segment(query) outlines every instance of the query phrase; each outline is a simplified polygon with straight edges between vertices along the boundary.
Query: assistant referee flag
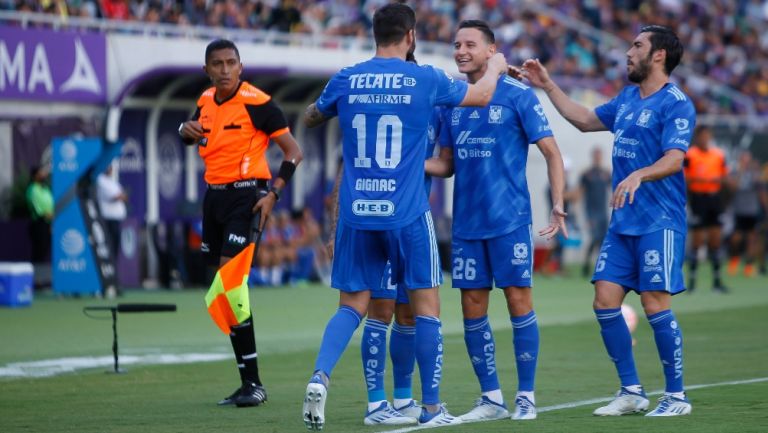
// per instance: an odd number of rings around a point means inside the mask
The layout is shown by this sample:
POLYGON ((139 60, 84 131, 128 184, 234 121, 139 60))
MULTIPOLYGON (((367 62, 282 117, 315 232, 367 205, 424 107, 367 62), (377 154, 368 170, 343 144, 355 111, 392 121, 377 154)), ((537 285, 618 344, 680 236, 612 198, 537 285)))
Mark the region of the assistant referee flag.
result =
POLYGON ((248 285, 248 278, 254 253, 255 244, 251 243, 232 259, 221 267, 216 274, 211 286, 205 297, 208 312, 215 323, 225 334, 230 334, 230 327, 240 324, 250 317, 250 311, 248 285))

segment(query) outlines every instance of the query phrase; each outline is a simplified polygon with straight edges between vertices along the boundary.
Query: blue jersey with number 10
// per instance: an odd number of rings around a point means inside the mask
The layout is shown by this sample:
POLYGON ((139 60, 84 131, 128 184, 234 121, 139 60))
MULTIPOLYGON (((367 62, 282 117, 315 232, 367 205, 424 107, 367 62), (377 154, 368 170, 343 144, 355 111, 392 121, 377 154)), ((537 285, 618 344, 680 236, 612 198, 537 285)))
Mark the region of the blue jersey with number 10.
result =
MULTIPOLYGON (((676 149, 686 152, 690 143, 696 119, 695 108, 689 98, 674 84, 668 83, 649 97, 641 98, 638 86, 627 86, 614 99, 595 109, 595 113, 604 125, 614 133, 612 182, 614 190, 618 184, 634 171, 652 165, 663 156, 666 151, 676 149)), ((686 234, 686 191, 683 173, 681 171, 662 179, 643 183, 635 193, 634 202, 612 212, 609 230, 626 235, 642 235, 664 229, 669 229, 686 234)))
POLYGON ((455 106, 461 103, 467 91, 467 83, 453 79, 439 69, 429 66, 421 66, 396 58, 376 58, 341 70, 329 82, 316 103, 318 110, 326 117, 338 116, 343 138, 342 144, 344 171, 339 197, 340 218, 346 224, 357 229, 376 230, 396 229, 410 224, 429 209, 428 199, 424 191, 424 158, 428 141, 428 126, 434 107, 440 105, 455 106))

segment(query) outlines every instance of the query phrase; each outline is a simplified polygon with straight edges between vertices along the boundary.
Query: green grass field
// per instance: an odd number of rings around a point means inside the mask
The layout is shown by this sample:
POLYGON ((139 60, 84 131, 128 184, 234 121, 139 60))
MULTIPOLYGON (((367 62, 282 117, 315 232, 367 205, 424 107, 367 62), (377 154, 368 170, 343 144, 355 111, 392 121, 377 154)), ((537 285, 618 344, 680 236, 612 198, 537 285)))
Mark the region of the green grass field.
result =
MULTIPOLYGON (((95 299, 57 299, 51 296, 39 297, 30 308, 0 310, 0 432, 305 432, 301 417, 301 403, 324 325, 336 307, 337 295, 333 289, 314 287, 251 290, 262 374, 270 399, 263 407, 243 409, 217 407, 214 402, 233 391, 238 380, 227 337, 219 332, 205 312, 202 289, 179 292, 131 291, 118 302, 176 302, 177 313, 121 314, 118 320, 121 359, 126 361, 127 374, 105 374, 111 355, 111 322, 88 319, 81 311, 85 305, 113 305, 114 301, 95 299), (136 357, 192 354, 220 355, 221 361, 161 365, 129 364, 136 357), (52 366, 68 365, 73 359, 100 360, 103 365, 47 377, 17 376, 46 373, 46 364, 30 362, 52 360, 52 366)), ((685 378, 688 386, 768 378, 768 282, 765 278, 750 280, 736 278, 728 280, 733 292, 725 296, 711 293, 703 274, 696 293, 677 296, 673 304, 685 337, 685 378)), ((591 309, 592 287, 581 277, 538 277, 534 291, 542 341, 537 381, 538 408, 609 397, 618 387, 615 371, 604 350, 591 309)), ((768 380, 750 383, 694 388, 688 392, 695 409, 690 417, 651 419, 638 416, 605 419, 590 416, 597 403, 541 412, 536 422, 499 421, 450 427, 453 432, 533 431, 538 432, 605 432, 615 430, 654 432, 768 432, 768 380)), ((457 291, 446 287, 442 289, 445 357, 442 397, 453 414, 468 411, 480 391, 465 352, 457 291)), ((333 375, 326 415, 328 432, 376 432, 388 429, 362 426, 366 398, 359 357, 359 337, 355 337, 333 375)), ((499 292, 492 303, 491 320, 495 330, 500 378, 507 398, 513 398, 516 382, 509 321, 499 292)), ((636 333, 635 355, 641 378, 649 391, 662 389, 663 379, 650 326, 642 319, 636 333)), ((629 301, 640 312, 638 297, 630 294, 629 301)), ((391 378, 385 383, 391 392, 391 378)))

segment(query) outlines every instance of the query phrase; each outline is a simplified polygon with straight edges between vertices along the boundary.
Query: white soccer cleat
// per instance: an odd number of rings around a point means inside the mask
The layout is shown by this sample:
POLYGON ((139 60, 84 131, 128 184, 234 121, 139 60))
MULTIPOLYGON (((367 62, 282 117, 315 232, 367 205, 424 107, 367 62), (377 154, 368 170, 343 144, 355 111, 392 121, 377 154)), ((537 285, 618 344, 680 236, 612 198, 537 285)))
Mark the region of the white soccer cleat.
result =
POLYGON ((404 416, 414 418, 418 421, 423 407, 414 400, 411 400, 410 403, 405 406, 398 408, 393 408, 398 412, 404 416))
POLYGON ((389 402, 383 401, 379 407, 372 411, 366 413, 364 420, 364 425, 401 425, 416 424, 419 420, 414 417, 405 416, 397 410, 393 409, 389 402))
POLYGON ((689 415, 692 410, 692 406, 686 397, 680 399, 668 394, 663 394, 658 400, 658 406, 652 411, 644 415, 653 417, 689 415))
POLYGON ((322 430, 325 422, 324 414, 324 410, 327 394, 327 388, 321 383, 310 382, 307 386, 303 406, 303 420, 308 430, 322 430))
POLYGON ((537 418, 537 412, 535 404, 526 397, 524 396, 518 395, 515 400, 515 410, 510 419, 517 420, 533 420, 537 418))
POLYGON ((637 393, 630 392, 623 386, 620 391, 618 391, 615 399, 611 401, 608 405, 597 408, 593 413, 593 415, 600 416, 618 416, 642 412, 647 410, 649 402, 645 395, 644 391, 637 393))
POLYGON ((464 422, 475 422, 480 421, 495 420, 509 417, 509 413, 505 405, 496 403, 491 400, 486 396, 476 399, 474 408, 467 413, 460 416, 459 418, 464 422))
POLYGON ((460 424, 463 422, 461 418, 453 416, 447 412, 444 403, 439 405, 439 410, 435 413, 428 412, 427 408, 423 407, 418 421, 420 426, 435 427, 460 424))

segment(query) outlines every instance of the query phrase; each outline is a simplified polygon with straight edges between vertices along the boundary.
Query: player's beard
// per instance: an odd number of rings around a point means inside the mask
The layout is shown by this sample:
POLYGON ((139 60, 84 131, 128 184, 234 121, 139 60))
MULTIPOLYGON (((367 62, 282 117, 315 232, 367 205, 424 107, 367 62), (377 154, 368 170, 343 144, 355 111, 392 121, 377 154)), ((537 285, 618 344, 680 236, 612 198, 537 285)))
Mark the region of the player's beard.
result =
POLYGON ((635 69, 628 73, 628 81, 635 83, 640 83, 644 81, 648 76, 650 72, 651 66, 651 53, 644 59, 642 59, 635 65, 635 69))
POLYGON ((416 47, 415 39, 414 41, 406 55, 406 61, 418 64, 414 54, 416 47))

